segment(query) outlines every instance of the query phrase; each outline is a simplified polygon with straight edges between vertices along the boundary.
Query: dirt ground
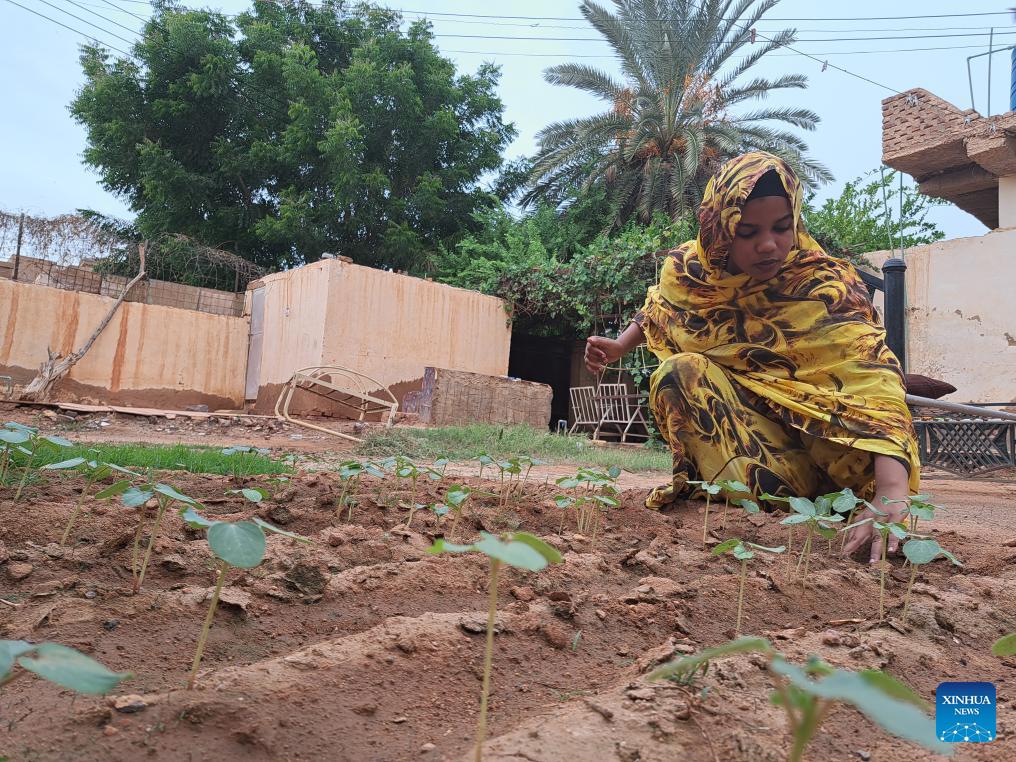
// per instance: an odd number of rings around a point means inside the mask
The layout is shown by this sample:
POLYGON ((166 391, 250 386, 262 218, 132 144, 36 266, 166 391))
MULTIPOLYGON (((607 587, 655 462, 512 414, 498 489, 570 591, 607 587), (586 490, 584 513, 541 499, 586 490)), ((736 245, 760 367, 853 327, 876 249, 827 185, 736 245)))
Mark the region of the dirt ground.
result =
MULTIPOLYGON (((143 591, 130 594, 130 547, 135 517, 116 505, 91 504, 78 521, 74 547, 61 552, 56 544, 78 486, 62 479, 35 486, 16 508, 7 490, 0 498, 0 637, 71 644, 118 670, 135 673, 109 698, 78 696, 28 675, 5 686, 0 695, 0 756, 12 760, 457 760, 471 758, 483 655, 487 568, 483 556, 427 556, 432 538, 447 530, 433 514, 420 512, 405 530, 407 483, 364 481, 351 523, 333 515, 341 487, 335 475, 304 472, 282 486, 257 477, 244 484, 271 489, 273 498, 256 507, 223 492, 236 486, 229 478, 175 473, 165 480, 204 503, 206 514, 234 519, 256 515, 313 539, 309 546, 272 536, 266 560, 258 569, 231 572, 194 691, 183 690, 213 580, 211 555, 202 534, 187 529, 173 516, 163 528, 143 591), (116 710, 112 702, 128 693, 142 698, 120 702, 136 712, 116 710)), ((622 475, 623 506, 610 512, 596 544, 562 524, 553 486, 541 482, 570 468, 555 465, 504 510, 479 497, 460 534, 521 528, 538 534, 565 553, 564 562, 536 574, 506 569, 500 579, 487 760, 556 762, 593 760, 717 762, 785 759, 788 745, 783 715, 767 701, 772 682, 755 657, 720 660, 694 687, 645 679, 655 664, 733 637, 739 571, 734 562, 714 559, 702 545, 701 505, 693 502, 663 515, 641 507, 646 490, 664 474, 622 475)), ((814 654, 842 668, 877 667, 902 678, 933 703, 935 686, 944 680, 990 680, 998 686, 998 742, 958 745, 955 760, 1016 760, 1016 661, 992 658, 989 644, 1016 625, 1016 480, 970 481, 930 478, 923 488, 949 509, 925 528, 965 563, 958 569, 937 561, 918 574, 907 626, 898 621, 908 573, 897 568, 888 580, 889 625, 877 626, 878 575, 863 564, 816 552, 807 588, 786 578, 786 558, 761 559, 748 579, 744 631, 769 637, 793 662, 814 654)), ((883 733, 854 711, 840 707, 832 712, 806 756, 810 760, 929 760, 937 757, 883 733)), ((716 537, 737 536, 766 545, 786 542, 777 516, 733 516, 716 537)), ((454 479, 491 490, 464 464, 454 479)), ((442 496, 448 479, 427 486, 427 502, 442 496)), ((167 433, 196 442, 189 431, 167 433)))

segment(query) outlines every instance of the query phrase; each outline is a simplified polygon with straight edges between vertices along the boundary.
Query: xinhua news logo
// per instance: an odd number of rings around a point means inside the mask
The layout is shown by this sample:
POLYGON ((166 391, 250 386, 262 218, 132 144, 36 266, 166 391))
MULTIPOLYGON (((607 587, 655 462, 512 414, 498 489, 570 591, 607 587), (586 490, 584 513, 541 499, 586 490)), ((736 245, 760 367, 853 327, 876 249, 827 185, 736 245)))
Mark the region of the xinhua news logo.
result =
POLYGON ((942 742, 964 742, 977 743, 993 741, 996 737, 996 689, 994 684, 989 682, 943 682, 936 688, 936 734, 942 742))

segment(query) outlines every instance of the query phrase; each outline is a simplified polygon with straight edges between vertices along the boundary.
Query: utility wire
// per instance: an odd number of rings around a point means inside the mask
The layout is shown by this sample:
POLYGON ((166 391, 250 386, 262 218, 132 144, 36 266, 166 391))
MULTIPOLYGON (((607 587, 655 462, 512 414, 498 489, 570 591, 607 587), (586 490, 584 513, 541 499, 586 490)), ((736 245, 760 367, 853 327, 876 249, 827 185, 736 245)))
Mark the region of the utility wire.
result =
POLYGON ((132 54, 128 52, 109 44, 93 35, 78 29, 19 3, 14 0, 5 0, 9 3, 59 26, 83 37, 98 42, 102 42, 103 45, 110 49, 129 57, 133 58, 132 54))
POLYGON ((133 45, 135 41, 121 36, 112 31, 86 20, 69 11, 46 0, 37 0, 44 4, 78 20, 87 25, 100 30, 111 36, 128 44, 133 45))
MULTIPOLYGON (((833 21, 882 21, 924 19, 982 17, 991 16, 1009 16, 1011 12, 1003 11, 995 12, 977 12, 888 16, 807 17, 768 17, 768 21, 815 21, 820 22, 833 21)), ((420 11, 410 9, 388 8, 399 13, 410 13, 416 15, 495 19, 569 21, 585 21, 585 17, 543 16, 488 14, 478 14, 455 12, 420 11)), ((148 0, 123 0, 121 1, 139 5, 152 5, 148 0)), ((320 8, 324 5, 310 3, 314 8, 320 8)), ((656 21, 665 21, 668 19, 646 19, 656 21)), ((182 6, 181 10, 195 10, 182 6)), ((731 20, 725 16, 723 20, 731 20)))

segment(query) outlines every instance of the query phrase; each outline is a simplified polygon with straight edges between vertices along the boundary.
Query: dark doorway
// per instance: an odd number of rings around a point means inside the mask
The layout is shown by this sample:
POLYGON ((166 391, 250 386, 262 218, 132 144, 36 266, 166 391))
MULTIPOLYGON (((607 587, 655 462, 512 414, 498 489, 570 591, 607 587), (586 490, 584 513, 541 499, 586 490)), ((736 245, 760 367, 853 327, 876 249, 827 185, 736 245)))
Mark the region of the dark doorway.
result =
POLYGON ((551 419, 549 425, 551 429, 556 428, 557 420, 567 420, 569 415, 569 390, 571 378, 572 340, 542 337, 513 333, 510 350, 508 375, 529 381, 544 383, 552 387, 551 419))

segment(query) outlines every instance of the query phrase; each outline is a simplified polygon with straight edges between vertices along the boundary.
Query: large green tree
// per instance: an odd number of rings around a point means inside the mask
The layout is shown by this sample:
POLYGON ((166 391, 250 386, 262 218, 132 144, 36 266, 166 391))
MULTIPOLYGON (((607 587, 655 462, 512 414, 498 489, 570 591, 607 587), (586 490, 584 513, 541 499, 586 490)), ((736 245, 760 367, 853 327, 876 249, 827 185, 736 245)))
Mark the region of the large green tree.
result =
POLYGON ((832 176, 823 165, 807 157, 807 145, 786 126, 812 131, 820 118, 806 107, 747 107, 779 90, 806 88, 806 76, 788 73, 775 79, 747 76, 766 55, 795 41, 793 29, 761 37, 754 27, 779 0, 614 0, 614 13, 590 0, 583 0, 580 12, 614 49, 623 78, 619 80, 607 72, 577 62, 549 67, 544 76, 549 82, 581 89, 603 100, 608 109, 596 115, 551 124, 539 133, 539 151, 534 161, 525 202, 565 200, 571 187, 605 186, 614 207, 609 224, 615 228, 634 218, 646 223, 658 211, 676 219, 698 205, 708 178, 724 160, 747 150, 763 149, 785 157, 808 183, 827 182, 832 176))
POLYGON ((838 196, 828 198, 818 207, 813 194, 806 200, 804 211, 805 223, 810 233, 829 253, 862 262, 866 252, 911 248, 941 240, 945 235, 934 222, 926 219, 932 208, 946 203, 920 193, 911 183, 900 183, 898 173, 873 171, 846 183, 838 196))
POLYGON ((153 13, 130 59, 115 59, 100 47, 85 47, 81 58, 87 81, 71 106, 72 115, 88 130, 84 161, 99 171, 104 187, 126 198, 137 215, 136 226, 144 237, 180 232, 271 268, 313 261, 326 251, 346 255, 363 264, 420 271, 441 245, 452 245, 471 227, 475 212, 499 201, 480 182, 502 166, 502 151, 516 133, 504 120, 496 67, 484 64, 475 75, 457 74, 452 63, 439 55, 426 23, 413 23, 404 34, 396 12, 365 5, 350 6, 338 0, 274 2, 254 0, 251 10, 234 18, 154 0, 153 13))

